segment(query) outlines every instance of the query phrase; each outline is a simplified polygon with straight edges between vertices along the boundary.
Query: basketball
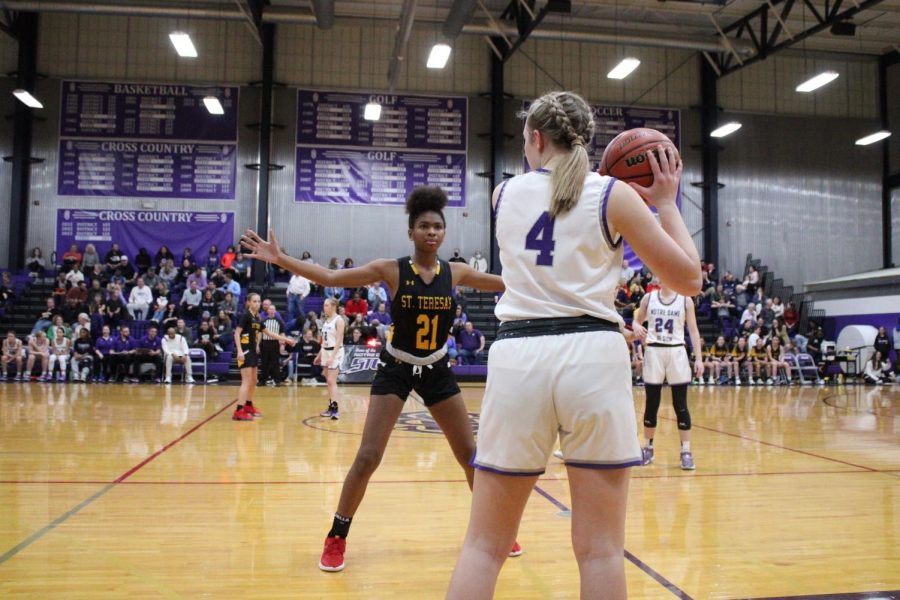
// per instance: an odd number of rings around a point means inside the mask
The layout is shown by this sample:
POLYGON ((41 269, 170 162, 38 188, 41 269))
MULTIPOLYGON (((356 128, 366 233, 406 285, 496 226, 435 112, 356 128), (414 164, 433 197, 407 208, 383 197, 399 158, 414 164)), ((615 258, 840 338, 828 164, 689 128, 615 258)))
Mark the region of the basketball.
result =
POLYGON ((677 157, 678 151, 672 141, 664 134, 656 130, 648 128, 635 128, 621 133, 613 139, 604 151, 599 169, 600 175, 609 175, 625 182, 636 183, 647 188, 653 184, 653 176, 649 160, 646 155, 648 150, 661 144, 672 147, 677 157))

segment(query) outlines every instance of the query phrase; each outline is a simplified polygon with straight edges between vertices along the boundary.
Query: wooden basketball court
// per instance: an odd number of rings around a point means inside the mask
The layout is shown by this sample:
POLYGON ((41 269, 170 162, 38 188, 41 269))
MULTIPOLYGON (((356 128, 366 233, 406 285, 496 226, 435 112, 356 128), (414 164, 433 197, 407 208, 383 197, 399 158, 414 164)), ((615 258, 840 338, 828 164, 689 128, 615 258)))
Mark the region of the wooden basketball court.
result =
MULTIPOLYGON (((340 422, 317 417, 326 400, 325 387, 259 389, 256 401, 265 418, 251 423, 230 421, 237 387, 86 386, 71 384, 5 384, 0 391, 0 598, 346 598, 357 599, 442 598, 466 527, 470 496, 462 473, 422 405, 411 399, 352 527, 344 573, 321 573, 316 564, 339 496, 342 479, 356 451, 368 402, 366 387, 344 387, 340 422)), ((758 598, 801 596, 897 598, 900 582, 900 390, 889 388, 691 388, 696 472, 679 470, 677 434, 668 393, 664 392, 655 464, 633 470, 626 540, 628 584, 631 598, 758 598)), ((519 535, 525 555, 506 562, 495 597, 510 599, 577 598, 578 576, 569 541, 567 471, 553 458, 528 505, 519 535)), ((484 386, 463 389, 472 414, 478 414, 484 386)), ((636 418, 642 411, 643 391, 636 389, 636 418)))

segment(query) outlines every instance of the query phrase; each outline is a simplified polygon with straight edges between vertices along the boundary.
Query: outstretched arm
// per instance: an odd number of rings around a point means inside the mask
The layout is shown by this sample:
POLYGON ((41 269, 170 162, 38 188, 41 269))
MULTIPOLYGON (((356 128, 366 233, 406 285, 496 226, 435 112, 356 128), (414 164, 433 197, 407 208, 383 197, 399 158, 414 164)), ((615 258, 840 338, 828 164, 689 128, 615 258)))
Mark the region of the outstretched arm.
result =
POLYGON ((450 266, 452 274, 453 286, 462 285, 483 291, 494 292, 502 292, 506 290, 501 277, 487 273, 482 273, 463 263, 451 262, 450 266))
POLYGON ((268 241, 264 240, 254 231, 248 229, 241 238, 241 245, 249 251, 245 255, 251 258, 277 265, 291 272, 302 276, 320 285, 328 287, 359 287, 376 282, 384 281, 392 291, 396 291, 399 272, 396 261, 385 259, 378 259, 358 268, 332 270, 291 257, 281 251, 273 230, 269 230, 268 241))

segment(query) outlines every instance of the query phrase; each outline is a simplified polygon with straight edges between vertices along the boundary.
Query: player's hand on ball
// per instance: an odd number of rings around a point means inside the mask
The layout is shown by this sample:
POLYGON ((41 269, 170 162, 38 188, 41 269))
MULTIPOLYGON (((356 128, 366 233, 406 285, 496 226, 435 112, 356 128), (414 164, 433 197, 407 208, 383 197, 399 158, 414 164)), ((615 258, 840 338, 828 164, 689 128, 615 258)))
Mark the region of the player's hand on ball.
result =
POLYGON ((674 147, 660 145, 656 149, 648 151, 647 155, 653 174, 653 183, 649 188, 633 183, 628 184, 651 206, 658 207, 675 203, 679 184, 683 168, 683 164, 680 156, 674 147))

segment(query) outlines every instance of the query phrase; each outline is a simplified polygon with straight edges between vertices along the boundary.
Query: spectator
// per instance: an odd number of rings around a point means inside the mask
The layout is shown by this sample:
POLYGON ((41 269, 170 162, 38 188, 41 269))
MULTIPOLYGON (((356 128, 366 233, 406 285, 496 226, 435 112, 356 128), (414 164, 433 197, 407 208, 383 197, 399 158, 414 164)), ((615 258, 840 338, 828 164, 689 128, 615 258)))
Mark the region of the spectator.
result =
POLYGON ((765 296, 764 291, 762 287, 758 287, 752 295, 751 300, 755 303, 760 311, 765 305, 767 299, 765 296))
POLYGON ((48 327, 46 331, 48 339, 52 344, 55 340, 58 334, 58 331, 61 330, 64 337, 71 337, 71 332, 64 320, 62 315, 55 315, 52 320, 50 327, 48 327))
POLYGON ((39 247, 34 247, 31 252, 31 254, 26 261, 26 267, 30 272, 31 278, 42 277, 46 267, 46 261, 43 256, 42 251, 39 247))
POLYGON ((127 306, 127 310, 134 320, 142 320, 146 318, 148 311, 153 303, 153 296, 152 291, 145 283, 143 277, 138 277, 136 286, 131 289, 127 306))
POLYGON ((16 296, 14 285, 12 282, 9 272, 4 271, 2 275, 2 283, 0 283, 0 315, 5 311, 11 311, 13 308, 16 296))
POLYGON ((9 364, 14 361, 16 368, 16 373, 15 380, 20 381, 23 377, 23 342, 17 338, 14 331, 10 330, 7 335, 2 344, 2 355, 0 355, 0 367, 2 367, 2 371, 0 371, 0 381, 7 380, 9 364))
POLYGON ((622 265, 621 277, 628 283, 634 277, 635 271, 630 265, 627 260, 623 260, 622 265))
POLYGON ((192 366, 189 351, 188 341, 174 328, 171 327, 167 329, 167 334, 160 344, 164 355, 165 367, 165 375, 164 384, 171 384, 171 374, 173 363, 183 364, 187 377, 187 383, 191 384, 195 382, 192 375, 192 366))
POLYGON ((459 248, 455 248, 453 255, 448 262, 466 263, 466 260, 462 257, 461 257, 459 248))
POLYGON ((208 284, 207 275, 201 266, 195 266, 192 274, 186 277, 186 288, 190 288, 194 282, 196 284, 197 290, 200 291, 204 290, 208 284))
POLYGON ((770 299, 766 299, 762 309, 759 312, 759 317, 761 317, 767 327, 771 325, 776 316, 773 307, 773 301, 770 297, 770 299))
POLYGON ((725 289, 723 285, 719 284, 716 288, 715 293, 710 297, 711 301, 711 306, 720 322, 720 328, 723 320, 729 318, 734 307, 733 298, 725 289))
POLYGON ((152 290, 156 289, 161 281, 162 281, 156 273, 155 268, 151 266, 144 272, 143 277, 146 286, 152 290))
POLYGON ((213 329, 213 340, 216 345, 216 349, 220 351, 226 346, 230 345, 229 339, 231 341, 233 334, 232 321, 228 315, 223 311, 219 311, 215 317, 211 321, 211 326, 213 329))
POLYGON ((105 322, 113 328, 117 327, 120 321, 126 313, 125 304, 121 299, 118 286, 114 283, 110 283, 109 288, 109 294, 105 304, 106 312, 104 316, 105 322))
POLYGON ((146 248, 141 247, 134 259, 134 266, 137 270, 138 274, 144 274, 153 264, 153 260, 146 248))
POLYGON ((176 333, 184 338, 188 345, 192 345, 194 337, 192 329, 187 327, 184 319, 179 318, 176 323, 175 329, 176 333))
POLYGON ((784 311, 783 317, 784 323, 788 330, 789 334, 794 334, 797 332, 797 328, 800 319, 800 315, 794 303, 790 301, 784 311))
POLYGON ((392 321, 390 316, 387 312, 386 305, 383 301, 377 304, 377 310, 376 310, 369 314, 367 320, 369 324, 375 326, 373 322, 377 321, 379 325, 387 326, 391 325, 392 321))
POLYGON ((616 296, 614 300, 615 307, 625 320, 631 320, 633 316, 634 310, 636 308, 635 304, 631 301, 629 289, 626 278, 620 279, 620 284, 616 292, 616 296))
POLYGON ((234 246, 228 246, 225 253, 221 256, 220 263, 221 267, 227 271, 231 269, 234 262, 236 258, 236 250, 234 246))
POLYGON ((448 362, 451 367, 458 364, 459 350, 455 338, 452 334, 448 335, 447 342, 446 341, 448 362))
POLYGON ((80 265, 83 257, 77 244, 72 244, 67 252, 64 253, 62 257, 62 270, 67 273, 70 270, 76 265, 80 265))
POLYGON ((67 336, 64 327, 59 327, 54 330, 54 340, 51 339, 48 372, 48 379, 52 381, 52 376, 56 363, 59 363, 59 373, 56 381, 63 382, 66 380, 67 368, 67 364, 71 351, 70 339, 67 336))
POLYGON ((224 272, 224 281, 222 286, 218 290, 222 297, 218 300, 224 299, 224 293, 231 292, 236 297, 240 297, 241 293, 241 285, 235 280, 234 280, 232 272, 229 270, 224 272))
POLYGON ((890 355, 892 343, 890 339, 887 335, 886 328, 883 326, 879 326, 876 336, 873 343, 874 350, 881 353, 881 356, 887 359, 890 355))
POLYGON ((207 258, 204 266, 208 276, 219 267, 219 253, 216 245, 214 244, 209 247, 207 258))
POLYGON ((488 263, 487 259, 483 256, 481 250, 475 252, 469 261, 469 265, 474 269, 478 271, 483 273, 487 273, 488 269, 488 263))
POLYGON ((893 336, 894 356, 894 361, 896 377, 897 382, 900 383, 900 318, 898 321, 893 331, 892 338, 893 336))
POLYGON ((467 321, 463 330, 458 334, 459 350, 459 354, 462 364, 467 365, 478 365, 482 362, 485 339, 483 335, 479 330, 475 329, 471 321, 467 321))
POLYGON ((108 271, 111 273, 115 271, 121 263, 121 259, 123 255, 117 243, 113 242, 110 249, 106 254, 104 258, 104 262, 108 271))
POLYGON ((218 353, 215 346, 214 335, 214 331, 209 320, 206 320, 201 322, 198 330, 196 340, 190 346, 203 350, 209 359, 214 359, 218 353))
POLYGON ((287 308, 288 320, 295 320, 304 313, 303 305, 305 298, 310 294, 310 281, 300 275, 294 274, 289 281, 286 293, 287 297, 287 308))
POLYGON ((346 314, 349 318, 353 318, 357 314, 361 314, 365 317, 368 312, 368 305, 366 300, 361 299, 359 291, 354 291, 351 300, 346 303, 346 314))
POLYGON ((772 322, 770 331, 772 340, 778 338, 782 347, 786 347, 790 340, 787 329, 784 325, 781 319, 775 318, 772 322))
POLYGON ((128 326, 122 326, 119 331, 119 335, 115 339, 112 345, 110 362, 111 366, 111 381, 118 382, 137 382, 137 378, 134 377, 133 368, 135 362, 137 345, 136 341, 131 338, 130 334, 130 330, 128 326))
POLYGON ((783 318, 785 307, 782 302, 781 298, 778 296, 774 296, 772 299, 772 309, 776 317, 780 319, 783 318))
POLYGON ((160 321, 163 330, 168 331, 169 327, 177 327, 177 322, 181 317, 179 307, 175 302, 168 302, 166 306, 162 317, 160 321))
POLYGON ((81 262, 81 267, 83 271, 89 274, 93 272, 95 265, 103 266, 103 262, 96 250, 94 244, 89 243, 85 246, 85 250, 81 262))
POLYGON ((322 325, 322 321, 318 317, 314 311, 309 311, 303 324, 303 328, 304 330, 308 329, 312 331, 314 339, 319 339, 320 331, 322 325))
POLYGON ((310 329, 305 329, 301 339, 296 346, 298 354, 298 364, 304 366, 308 366, 310 370, 310 378, 303 381, 303 383, 312 383, 322 375, 322 369, 321 365, 316 365, 315 360, 319 353, 321 347, 310 329))
POLYGON ((78 331, 73 344, 73 353, 71 363, 72 381, 79 382, 88 382, 94 375, 94 367, 96 359, 98 359, 92 338, 88 327, 82 327, 78 331))
POLYGON ((865 370, 863 375, 865 383, 872 385, 881 385, 890 381, 889 375, 891 370, 890 361, 884 357, 880 350, 875 350, 872 354, 869 360, 866 361, 865 370))
POLYGON ((734 301, 736 314, 742 314, 749 304, 750 302, 750 295, 742 284, 735 285, 734 301))
POLYGON ((174 265, 175 257, 171 251, 166 245, 162 245, 159 250, 156 254, 154 258, 154 263, 160 270, 170 259, 174 265))
POLYGON ((745 322, 750 321, 755 324, 758 317, 758 315, 755 304, 751 302, 743 312, 741 316, 739 321, 742 328, 745 322))
POLYGON ((31 335, 35 335, 38 331, 45 331, 52 323, 53 318, 57 315, 61 314, 56 305, 56 301, 52 298, 47 298, 45 302, 45 308, 39 311, 36 322, 31 331, 31 335))
POLYGON ((636 274, 630 281, 629 289, 631 302, 638 306, 641 302, 645 294, 643 286, 641 282, 641 278, 640 274, 636 274))
POLYGON ((129 284, 135 281, 137 273, 131 264, 128 257, 123 254, 120 258, 120 264, 115 270, 116 275, 124 279, 124 282, 129 284))
POLYGON ((155 299, 151 308, 152 314, 151 319, 157 323, 161 323, 166 311, 166 307, 168 306, 170 293, 167 286, 163 281, 159 281, 156 287, 155 299))
POLYGON ((49 360, 50 350, 49 341, 44 331, 42 329, 32 336, 28 343, 28 354, 25 377, 27 378, 32 376, 35 361, 40 362, 41 374, 38 378, 38 381, 50 381, 47 369, 49 360))
POLYGON ((361 345, 365 345, 366 339, 361 328, 356 328, 351 330, 351 331, 347 345, 353 345, 357 346, 361 345))
POLYGON ((93 265, 93 266, 87 275, 91 282, 92 288, 95 281, 99 283, 100 287, 105 287, 109 281, 109 277, 102 264, 98 263, 93 265))
POLYGON ((96 353, 100 361, 99 373, 100 381, 105 382, 111 378, 112 374, 112 351, 115 341, 111 334, 111 329, 109 325, 103 325, 101 329, 101 336, 96 340, 95 347, 96 353))
POLYGON ((182 258, 182 262, 186 260, 190 265, 193 268, 197 263, 196 259, 193 254, 191 248, 185 247, 183 251, 182 258))
POLYGON ((237 303, 234 296, 231 292, 226 292, 224 299, 220 302, 218 307, 220 311, 224 311, 232 320, 235 318, 237 311, 237 303))
POLYGON ((352 258, 348 257, 344 259, 343 268, 344 269, 350 269, 354 267, 354 262, 352 258))
POLYGON ((173 289, 173 286, 177 280, 178 276, 178 271, 174 266, 174 262, 170 259, 165 262, 163 266, 159 269, 159 273, 158 275, 159 279, 165 282, 168 288, 173 289))
POLYGON ((386 304, 387 300, 387 293, 380 283, 373 283, 367 286, 367 307, 375 307, 381 304, 386 304))
POLYGON ((757 268, 753 264, 749 265, 747 273, 742 283, 745 287, 751 296, 756 293, 756 290, 760 283, 760 276, 757 268))
POLYGON ((77 286, 70 289, 66 292, 65 303, 62 313, 67 322, 72 322, 76 320, 78 314, 87 309, 88 291, 85 282, 81 281, 77 286))
POLYGON ((189 289, 184 292, 181 299, 181 313, 194 320, 198 320, 200 313, 200 305, 202 301, 202 295, 198 288, 198 283, 196 279, 191 281, 189 289))
MULTIPOLYGON (((344 293, 344 289, 340 287, 325 287, 324 292, 326 298, 334 298, 340 300, 344 293)), ((338 270, 339 268, 338 260, 336 257, 332 257, 329 262, 328 269, 333 270, 338 270)))
POLYGON ((375 329, 369 326, 366 320, 366 315, 360 313, 356 313, 351 323, 346 329, 347 333, 345 334, 348 339, 352 339, 352 335, 353 331, 358 330, 361 332, 362 343, 364 343, 370 338, 375 337, 375 329))
POLYGON ((91 322, 88 313, 81 313, 77 315, 76 321, 72 328, 72 335, 73 339, 78 339, 82 330, 86 330, 90 335, 91 331, 91 322))
POLYGON ((217 302, 212 291, 207 288, 203 293, 199 308, 201 315, 206 315, 206 318, 219 312, 219 302, 217 302))
POLYGON ((237 251, 234 262, 232 263, 231 270, 234 271, 236 280, 243 285, 250 281, 251 275, 251 269, 252 261, 248 260, 240 250, 237 251))

